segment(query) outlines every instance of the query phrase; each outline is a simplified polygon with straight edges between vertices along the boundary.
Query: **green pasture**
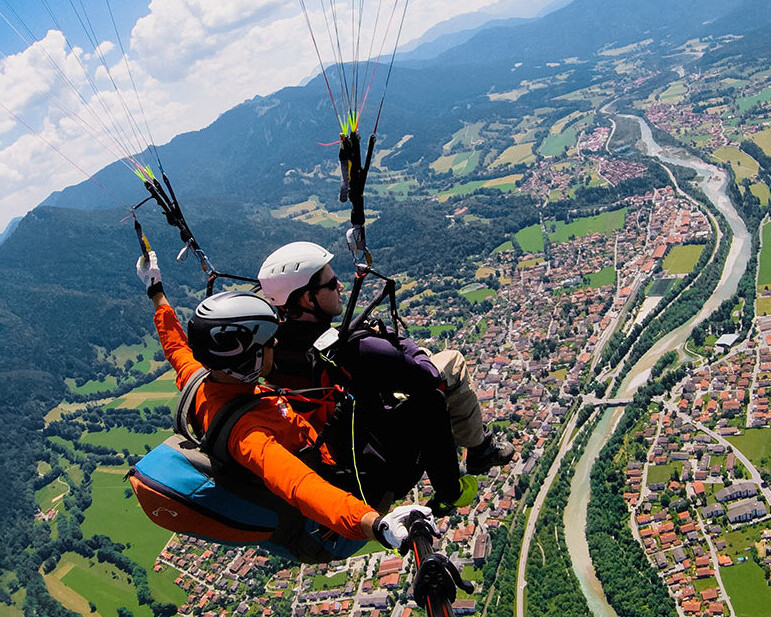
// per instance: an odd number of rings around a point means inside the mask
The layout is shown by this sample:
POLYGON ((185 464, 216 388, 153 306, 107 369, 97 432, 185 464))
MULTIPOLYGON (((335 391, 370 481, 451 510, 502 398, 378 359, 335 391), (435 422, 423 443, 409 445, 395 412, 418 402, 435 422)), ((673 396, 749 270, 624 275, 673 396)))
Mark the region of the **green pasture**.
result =
POLYGON ((734 172, 737 184, 746 179, 753 179, 757 176, 759 169, 758 163, 750 156, 736 147, 724 146, 714 151, 713 158, 719 162, 726 162, 730 164, 734 172))
POLYGON ((441 202, 446 202, 450 197, 468 195, 473 193, 484 185, 487 182, 484 180, 479 180, 466 183, 455 184, 453 187, 446 191, 440 192, 437 199, 441 202))
POLYGON ((432 325, 428 326, 430 332, 432 337, 439 336, 443 332, 453 332, 457 329, 454 325, 446 324, 438 324, 436 325, 432 325))
POLYGON ((172 394, 178 394, 175 379, 170 379, 168 373, 153 381, 138 387, 130 391, 133 393, 160 393, 172 395, 172 394))
POLYGON ((674 104, 679 102, 688 91, 682 81, 676 81, 671 83, 667 89, 659 95, 659 100, 663 102, 674 104))
POLYGON ((65 379, 65 383, 72 393, 87 395, 102 392, 111 391, 117 387, 117 380, 115 376, 107 375, 103 380, 90 380, 86 382, 81 386, 76 386, 75 380, 70 378, 65 379))
POLYGON ((763 297, 757 299, 757 315, 761 316, 771 315, 771 297, 763 297))
POLYGON ((545 261, 544 257, 538 256, 528 259, 521 260, 516 267, 518 269, 528 269, 533 267, 545 261))
POLYGON ((752 135, 751 138, 764 152, 767 155, 771 156, 771 128, 766 128, 752 135))
POLYGON ((682 470, 682 463, 671 463, 663 465, 649 465, 648 470, 648 476, 647 478, 648 484, 658 482, 668 483, 671 477, 672 471, 677 471, 678 477, 682 470))
POLYGON ((573 147, 577 143, 578 132, 575 128, 571 127, 556 135, 550 135, 544 139, 538 149, 539 154, 546 156, 559 156, 567 149, 573 147))
POLYGON ((375 541, 369 541, 360 549, 352 556, 355 557, 367 555, 375 553, 383 552, 385 550, 379 542, 375 541))
POLYGON ((475 567, 470 565, 463 566, 462 574, 462 578, 466 580, 473 581, 481 581, 483 578, 483 572, 475 567))
POLYGON ((479 162, 479 153, 474 150, 469 152, 464 152, 453 155, 446 155, 440 156, 437 160, 430 164, 431 169, 439 173, 446 173, 451 172, 455 175, 465 175, 472 172, 477 166, 479 162))
MULTIPOLYGON (((75 609, 78 605, 77 599, 68 596, 73 593, 94 604, 101 616, 116 615, 118 607, 125 607, 138 617, 149 616, 153 614, 147 605, 140 605, 130 575, 107 562, 100 563, 96 559, 88 560, 81 556, 73 553, 67 553, 51 576, 46 577, 46 582, 54 597, 58 597, 65 605, 75 609), (64 589, 53 583, 52 578, 58 580, 64 589)), ((184 602, 184 596, 180 599, 184 602)))
POLYGON ((331 576, 320 574, 315 575, 313 580, 312 587, 312 591, 318 591, 326 589, 333 589, 343 587, 345 586, 349 579, 349 572, 339 572, 331 576))
POLYGON ((771 199, 771 192, 767 184, 763 182, 758 182, 751 185, 750 190, 753 195, 758 198, 762 207, 768 206, 771 199))
POLYGON ((761 567, 751 560, 720 569, 721 577, 737 617, 757 617, 761 615, 767 615, 771 604, 771 588, 766 584, 764 572, 761 567))
POLYGON ((500 252, 513 250, 513 244, 511 240, 507 240, 498 246, 494 249, 493 249, 492 253, 498 253, 500 252))
POLYGON ((127 408, 139 408, 148 407, 153 408, 159 406, 167 406, 174 410, 178 397, 178 391, 176 394, 164 396, 149 396, 141 398, 139 403, 132 402, 132 399, 124 396, 114 400, 104 406, 104 409, 127 408))
POLYGON ((505 149, 501 153, 492 164, 491 167, 497 167, 503 165, 513 165, 534 162, 535 158, 533 151, 534 142, 516 144, 505 149))
POLYGON ((598 288, 607 285, 611 285, 615 283, 616 273, 614 266, 606 266, 599 271, 588 274, 588 286, 594 288, 598 288))
POLYGON ((34 498, 35 502, 40 508, 44 512, 56 506, 60 501, 61 497, 69 492, 70 488, 61 477, 43 487, 35 491, 34 498))
POLYGON ((760 254, 758 273, 757 280, 758 292, 764 286, 767 290, 771 283, 771 222, 766 222, 762 228, 762 248, 760 254))
POLYGON ((736 101, 739 113, 743 113, 758 103, 771 101, 771 87, 765 87, 762 91, 755 95, 740 98, 736 101))
POLYGON ((764 467, 771 468, 771 428, 748 428, 740 435, 727 436, 727 438, 734 447, 748 457, 753 464, 764 467))
POLYGON ((692 272, 703 250, 705 245, 699 244, 693 244, 689 245, 677 245, 672 247, 666 256, 663 261, 662 267, 671 274, 686 274, 692 272))
POLYGON ((150 369, 152 359, 155 353, 161 349, 160 342, 153 335, 147 334, 143 339, 142 343, 131 345, 122 345, 115 349, 111 354, 117 367, 122 367, 127 360, 135 361, 141 353, 144 359, 141 363, 135 365, 136 368, 145 372, 150 369), (146 365, 147 368, 141 368, 146 365))
POLYGON ((123 479, 127 468, 111 470, 98 470, 92 474, 92 504, 85 512, 85 520, 81 526, 85 539, 97 534, 105 534, 117 542, 132 545, 124 551, 127 556, 147 569, 151 578, 154 561, 171 536, 171 532, 153 524, 146 516, 133 493, 127 499, 126 490, 131 488, 129 482, 123 479))
POLYGON ((549 237, 552 242, 567 242, 572 237, 581 237, 593 233, 609 233, 615 230, 621 229, 623 226, 627 208, 623 208, 618 210, 607 212, 592 216, 579 218, 570 223, 566 223, 562 221, 556 221, 554 232, 549 233, 549 237))
POLYGON ((418 182, 413 179, 409 179, 387 185, 380 185, 373 188, 380 194, 384 194, 386 193, 391 194, 398 198, 406 198, 411 190, 418 187, 418 182))
POLYGON ((761 532, 767 526, 764 524, 758 524, 754 525, 744 525, 735 530, 721 534, 721 539, 725 540, 727 544, 726 548, 723 552, 729 556, 736 563, 738 557, 744 557, 750 559, 754 550, 754 542, 761 540, 761 532))
POLYGON ((698 579, 694 579, 692 583, 696 591, 700 593, 707 589, 709 589, 717 587, 717 579, 713 576, 705 578, 698 579))
POLYGON ((494 289, 487 288, 483 288, 470 291, 461 294, 470 302, 474 304, 481 302, 489 297, 494 297, 497 295, 494 289))
POLYGON ((515 235, 515 238, 523 251, 530 253, 538 253, 544 251, 544 241, 540 224, 535 224, 519 230, 515 235))
POLYGON ((484 122, 476 122, 474 123, 468 124, 454 133, 452 139, 444 145, 445 152, 446 151, 450 150, 453 146, 460 145, 467 147, 471 147, 474 143, 480 139, 480 132, 484 125, 484 122))
POLYGON ((132 454, 143 455, 150 449, 154 448, 161 443, 172 434, 172 430, 160 430, 150 434, 131 432, 125 427, 115 427, 108 431, 93 432, 85 433, 82 437, 80 441, 93 445, 100 446, 104 446, 120 452, 126 449, 132 454))

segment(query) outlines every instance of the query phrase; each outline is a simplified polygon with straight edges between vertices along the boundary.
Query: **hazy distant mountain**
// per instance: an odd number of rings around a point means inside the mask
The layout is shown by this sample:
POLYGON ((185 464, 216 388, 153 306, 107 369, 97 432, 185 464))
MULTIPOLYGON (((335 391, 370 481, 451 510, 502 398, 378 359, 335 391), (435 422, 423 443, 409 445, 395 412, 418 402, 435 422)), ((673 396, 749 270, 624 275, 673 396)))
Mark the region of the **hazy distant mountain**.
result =
POLYGON ((16 217, 10 221, 4 230, 0 234, 0 245, 10 236, 17 227, 19 223, 23 217, 16 217))
MULTIPOLYGON (((694 36, 732 31, 740 34, 771 19, 771 3, 763 0, 576 0, 537 19, 500 21, 475 32, 471 38, 429 60, 400 64, 394 72, 381 125, 379 148, 390 148, 406 134, 416 135, 397 154, 400 166, 421 159, 469 115, 491 113, 496 105, 485 96, 492 88, 502 91, 515 87, 519 80, 543 74, 543 64, 573 56, 591 60, 601 48, 619 46, 649 38, 673 47, 694 36), (515 78, 510 67, 521 62, 515 78)), ((322 81, 318 76, 304 86, 283 89, 268 97, 257 97, 230 110, 205 129, 178 136, 159 150, 180 198, 189 210, 217 207, 224 215, 235 204, 260 210, 307 197, 310 183, 323 187, 323 177, 296 183, 292 170, 309 170, 334 164, 334 155, 315 143, 334 141, 336 134, 333 117, 322 81)), ((89 209, 109 207, 102 190, 91 181, 51 195, 44 205, 89 209)), ((122 165, 113 164, 97 174, 96 179, 130 204, 145 197, 144 190, 122 165)), ((362 124, 362 133, 371 129, 372 108, 362 124)), ((445 44, 436 42, 437 47, 414 52, 428 56, 445 44)), ((576 79, 580 79, 580 68, 575 68, 576 79)), ((335 183, 330 173, 325 182, 335 183)))

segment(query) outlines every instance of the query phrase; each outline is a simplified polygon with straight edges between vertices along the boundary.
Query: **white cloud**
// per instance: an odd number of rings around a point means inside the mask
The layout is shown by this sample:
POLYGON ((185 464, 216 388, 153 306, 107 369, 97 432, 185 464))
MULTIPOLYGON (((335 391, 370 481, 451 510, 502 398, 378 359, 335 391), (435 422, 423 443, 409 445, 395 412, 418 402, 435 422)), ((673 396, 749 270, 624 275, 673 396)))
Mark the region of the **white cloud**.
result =
MULTIPOLYGON (((298 2, 287 0, 151 0, 147 15, 136 22, 126 49, 141 105, 157 143, 164 143, 179 133, 202 128, 227 109, 257 94, 266 95, 286 85, 297 84, 316 69, 318 61, 298 2)), ((145 124, 124 63, 110 32, 103 32, 98 49, 109 63, 110 74, 124 93, 121 102, 94 50, 69 49, 63 34, 50 30, 44 39, 20 53, 0 59, 0 102, 18 114, 55 147, 90 174, 118 157, 118 145, 103 146, 83 127, 84 122, 96 129, 102 122, 111 124, 109 108, 116 119, 125 119, 124 103, 143 128, 145 124), (78 87, 81 96, 90 103, 86 108, 55 70, 43 49, 78 87), (81 62, 100 90, 97 97, 86 81, 81 62)), ((0 106, 0 230, 13 217, 33 207, 50 192, 82 180, 84 175, 39 139, 24 133, 0 106)), ((480 9, 494 10, 504 4, 516 15, 529 16, 549 1, 500 0, 413 0, 410 4, 400 43, 419 37, 438 22, 480 9)), ((317 0, 305 0, 322 50, 330 49, 317 0)), ((347 23, 350 2, 340 0, 339 22, 347 23)), ((396 31, 404 0, 399 0, 391 31, 396 31)), ((378 29, 383 32, 387 18, 381 14, 378 29)), ((378 3, 365 3, 371 17, 378 3)), ((131 148, 141 148, 130 137, 124 138, 131 148)), ((386 54, 391 52, 392 38, 385 45, 386 54)), ((350 45, 345 44, 346 59, 350 59, 350 45)), ((369 46, 365 40, 361 53, 365 56, 369 46)), ((330 52, 322 51, 326 60, 330 52)))

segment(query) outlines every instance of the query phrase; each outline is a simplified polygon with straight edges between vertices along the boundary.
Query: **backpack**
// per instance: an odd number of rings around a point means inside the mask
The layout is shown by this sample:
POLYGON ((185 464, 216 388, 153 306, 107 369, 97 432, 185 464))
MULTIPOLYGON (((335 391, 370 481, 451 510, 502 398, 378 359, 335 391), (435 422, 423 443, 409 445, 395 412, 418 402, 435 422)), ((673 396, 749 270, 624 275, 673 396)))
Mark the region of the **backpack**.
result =
POLYGON ((228 453, 227 444, 231 430, 243 415, 253 409, 265 396, 274 396, 275 392, 238 396, 219 409, 205 434, 199 437, 192 429, 189 419, 198 389, 211 372, 202 368, 190 378, 182 391, 175 415, 175 434, 147 454, 129 470, 127 476, 143 510, 154 523, 171 531, 225 544, 258 544, 273 553, 307 563, 320 563, 348 557, 361 548, 366 541, 345 538, 307 517, 270 491, 260 478, 234 462, 228 453))

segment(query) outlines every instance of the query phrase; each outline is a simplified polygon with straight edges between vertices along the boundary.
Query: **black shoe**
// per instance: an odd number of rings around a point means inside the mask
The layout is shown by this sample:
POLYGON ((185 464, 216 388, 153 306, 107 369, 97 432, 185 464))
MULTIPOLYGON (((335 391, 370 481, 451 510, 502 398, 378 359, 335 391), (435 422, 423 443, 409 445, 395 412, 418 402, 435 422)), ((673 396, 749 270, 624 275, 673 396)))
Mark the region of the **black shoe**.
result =
POLYGON ((513 459, 514 451, 514 446, 510 443, 502 439, 496 439, 492 433, 488 433, 483 442, 478 446, 468 449, 466 463, 467 473, 474 475, 486 474, 492 467, 505 465, 513 459))

